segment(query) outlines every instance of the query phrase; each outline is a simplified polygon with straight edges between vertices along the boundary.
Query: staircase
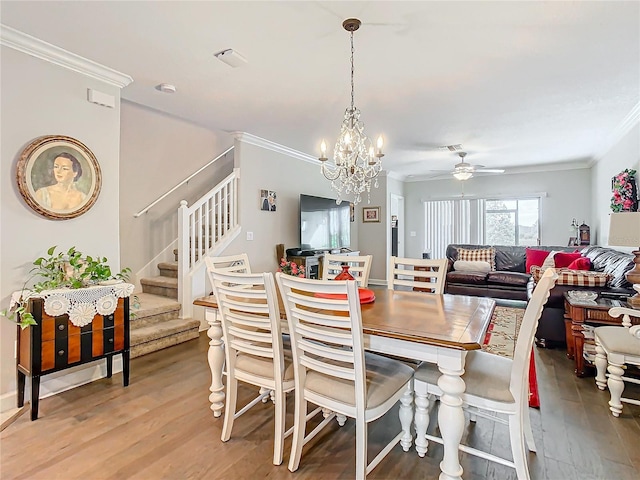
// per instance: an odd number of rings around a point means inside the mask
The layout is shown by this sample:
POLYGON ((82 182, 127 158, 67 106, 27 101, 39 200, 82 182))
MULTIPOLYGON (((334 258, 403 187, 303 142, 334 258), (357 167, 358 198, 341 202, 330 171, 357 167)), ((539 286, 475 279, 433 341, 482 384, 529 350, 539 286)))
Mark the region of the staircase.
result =
POLYGON ((143 293, 137 293, 140 309, 131 308, 134 316, 131 320, 130 342, 132 358, 181 343, 199 337, 200 321, 190 318, 180 318, 181 306, 177 299, 178 295, 177 262, 175 263, 162 263, 158 264, 160 275, 150 278, 142 278, 140 282, 143 288, 143 293))
POLYGON ((130 309, 134 315, 131 321, 130 341, 132 358, 197 338, 199 334, 200 321, 191 317, 194 298, 205 295, 203 289, 206 284, 204 258, 213 255, 219 255, 240 232, 240 227, 237 220, 237 180, 240 173, 236 170, 189 207, 184 200, 178 210, 178 250, 185 253, 176 254, 176 262, 158 263, 159 275, 149 278, 140 278, 140 284, 144 293, 138 294, 140 309, 130 309))

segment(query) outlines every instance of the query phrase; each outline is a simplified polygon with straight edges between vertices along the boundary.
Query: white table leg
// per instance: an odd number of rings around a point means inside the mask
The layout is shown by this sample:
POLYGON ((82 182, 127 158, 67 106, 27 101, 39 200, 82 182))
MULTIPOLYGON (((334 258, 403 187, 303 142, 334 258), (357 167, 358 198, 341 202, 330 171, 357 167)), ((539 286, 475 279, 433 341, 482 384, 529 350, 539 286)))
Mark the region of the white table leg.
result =
POLYGON ((417 452, 420 457, 424 457, 428 449, 428 442, 426 438, 426 434, 429 424, 429 399, 426 384, 422 382, 419 382, 414 385, 414 390, 415 412, 414 419, 416 434, 416 439, 415 443, 417 452))
POLYGON ((208 361, 211 372, 212 383, 209 389, 211 393, 209 399, 214 417, 220 417, 224 406, 225 397, 224 388, 222 381, 222 376, 224 365, 224 343, 222 339, 222 331, 221 324, 218 318, 218 313, 216 309, 207 308, 205 311, 205 317, 210 327, 207 331, 207 334, 210 339, 208 353, 208 361))
POLYGON ((443 393, 440 399, 440 408, 438 414, 438 422, 444 446, 443 460, 440 464, 441 472, 438 480, 461 480, 463 471, 459 461, 459 446, 463 434, 465 422, 461 396, 465 389, 465 384, 461 377, 464 372, 464 366, 466 351, 444 351, 440 349, 438 356, 438 365, 441 375, 438 380, 438 385, 443 393))
POLYGON ((403 433, 404 433, 400 441, 401 446, 405 452, 409 451, 412 443, 411 427, 411 423, 413 415, 413 410, 412 406, 413 400, 413 387, 412 389, 413 380, 407 386, 407 388, 400 400, 399 417, 403 433))

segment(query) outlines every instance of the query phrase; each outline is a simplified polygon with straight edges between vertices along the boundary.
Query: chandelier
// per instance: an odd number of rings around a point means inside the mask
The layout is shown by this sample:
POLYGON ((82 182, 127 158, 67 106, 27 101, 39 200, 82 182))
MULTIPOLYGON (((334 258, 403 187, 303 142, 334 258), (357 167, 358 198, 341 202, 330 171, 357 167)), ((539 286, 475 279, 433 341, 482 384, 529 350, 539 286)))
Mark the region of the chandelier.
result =
POLYGON ((340 133, 335 145, 333 155, 333 165, 328 166, 327 147, 324 139, 321 144, 321 155, 319 159, 321 163, 321 171, 325 178, 331 181, 331 186, 337 193, 336 203, 341 204, 344 195, 353 195, 355 205, 361 202, 363 193, 367 192, 367 201, 370 202, 370 193, 372 180, 374 180, 374 188, 378 188, 378 181, 377 177, 382 168, 381 160, 384 155, 382 152, 383 140, 379 135, 375 148, 364 132, 364 125, 360 118, 360 110, 354 106, 354 57, 353 34, 362 25, 360 20, 354 18, 343 21, 343 28, 350 33, 351 53, 351 104, 345 111, 340 133))

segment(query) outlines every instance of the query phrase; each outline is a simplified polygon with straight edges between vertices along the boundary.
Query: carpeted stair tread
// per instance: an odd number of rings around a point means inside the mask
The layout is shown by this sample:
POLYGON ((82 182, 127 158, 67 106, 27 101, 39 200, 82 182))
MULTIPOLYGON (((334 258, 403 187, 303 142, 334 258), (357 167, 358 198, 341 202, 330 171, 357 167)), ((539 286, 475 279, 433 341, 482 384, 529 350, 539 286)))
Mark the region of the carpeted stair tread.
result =
POLYGON ((172 288, 177 288, 178 284, 178 280, 179 279, 160 275, 159 276, 149 277, 140 279, 140 283, 143 285, 147 285, 172 288))
POLYGON ((199 331, 200 321, 190 318, 183 319, 179 318, 178 319, 168 320, 154 325, 133 329, 130 331, 130 343, 132 348, 137 345, 170 336, 174 334, 192 330, 199 331))
POLYGON ((138 308, 132 308, 131 311, 135 313, 135 319, 140 319, 159 314, 175 311, 177 315, 181 308, 181 304, 175 300, 164 296, 147 293, 136 293, 140 307, 138 308))
POLYGON ((178 278, 178 262, 160 262, 157 266, 162 276, 173 278, 178 278))

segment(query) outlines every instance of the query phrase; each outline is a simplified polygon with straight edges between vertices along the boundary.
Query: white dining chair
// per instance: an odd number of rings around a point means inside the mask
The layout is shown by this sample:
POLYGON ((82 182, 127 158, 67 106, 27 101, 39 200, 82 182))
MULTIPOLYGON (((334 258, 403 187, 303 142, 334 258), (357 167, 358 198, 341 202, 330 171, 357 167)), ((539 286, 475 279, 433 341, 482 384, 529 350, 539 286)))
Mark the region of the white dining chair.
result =
MULTIPOLYGON (((536 286, 532 296, 527 305, 516 343, 513 359, 499 356, 480 350, 474 350, 467 353, 463 379, 466 385, 466 389, 462 396, 463 405, 472 409, 472 415, 485 418, 508 425, 513 461, 464 445, 459 446, 461 450, 473 455, 514 468, 519 480, 529 479, 525 443, 530 451, 535 451, 528 415, 528 371, 535 330, 543 308, 555 283, 557 276, 551 267, 545 273, 536 286), (496 416, 495 413, 506 415, 508 419, 496 416)), ((421 457, 427 452, 427 439, 441 444, 441 438, 426 434, 428 423, 428 395, 442 396, 442 389, 437 385, 442 376, 436 365, 424 362, 417 369, 414 376, 414 381, 416 412, 416 449, 421 457)))
POLYGON ((448 259, 422 259, 406 258, 391 256, 389 264, 387 285, 389 289, 405 288, 439 294, 444 294, 447 269, 448 265, 448 259))
POLYGON ((266 401, 270 395, 275 405, 275 426, 273 464, 280 465, 283 459, 284 438, 291 433, 292 429, 285 433, 286 393, 294 390, 294 379, 290 348, 283 345, 279 304, 273 274, 269 273, 254 274, 229 272, 225 273, 213 270, 210 274, 221 320, 225 349, 226 371, 227 378, 225 412, 221 438, 223 442, 229 441, 235 419, 243 414, 260 401, 266 401), (238 380, 261 388, 260 394, 241 409, 236 411, 238 380))
POLYGON ((595 362, 597 370, 596 381, 597 386, 601 391, 608 387, 610 392, 609 406, 613 416, 618 417, 622 413, 623 407, 622 402, 640 406, 640 399, 622 397, 625 386, 624 382, 640 384, 640 380, 624 375, 627 365, 640 366, 640 325, 632 326, 631 316, 640 317, 640 311, 624 307, 615 307, 608 311, 609 315, 615 318, 623 316, 622 326, 603 326, 595 328, 596 356, 595 362), (605 373, 608 370, 608 379, 605 373))
POLYGON ((251 273, 251 269, 249 259, 247 253, 242 253, 240 254, 225 256, 217 256, 205 257, 205 262, 208 271, 230 272, 251 273))
POLYGON ((342 265, 345 263, 349 265, 349 272, 354 278, 358 282, 358 286, 364 288, 368 287, 370 273, 373 255, 367 255, 361 256, 324 254, 323 257, 323 271, 322 280, 333 280, 342 270, 342 265))
POLYGON ((317 405, 336 414, 354 418, 356 422, 356 465, 355 478, 364 479, 369 472, 374 469, 393 447, 403 439, 410 439, 411 397, 411 388, 413 369, 401 362, 377 355, 364 352, 361 314, 357 284, 354 280, 344 281, 328 281, 304 279, 277 273, 276 276, 285 305, 291 338, 295 379, 295 398, 294 431, 289 466, 291 472, 298 470, 304 444, 314 437, 332 418, 333 414, 329 416, 306 436, 307 402, 317 405), (381 417, 395 405, 398 400, 402 401, 400 417, 409 421, 367 466, 367 424, 381 417))

